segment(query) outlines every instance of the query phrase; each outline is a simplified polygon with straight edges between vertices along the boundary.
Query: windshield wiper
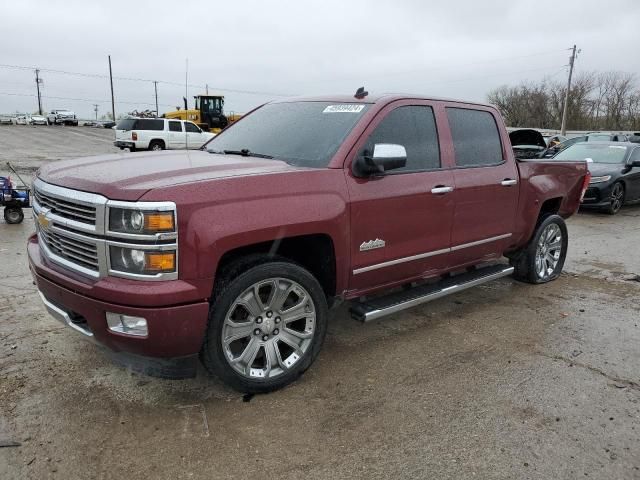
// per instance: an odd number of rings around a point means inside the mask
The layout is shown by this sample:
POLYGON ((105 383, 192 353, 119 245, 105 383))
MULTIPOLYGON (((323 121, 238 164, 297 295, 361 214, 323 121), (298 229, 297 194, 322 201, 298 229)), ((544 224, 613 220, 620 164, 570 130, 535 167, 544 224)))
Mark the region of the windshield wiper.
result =
POLYGON ((273 156, 265 154, 258 153, 252 152, 248 149, 242 149, 240 150, 231 150, 215 151, 211 151, 211 153, 221 153, 231 155, 239 155, 245 157, 252 157, 268 159, 273 159, 273 156))

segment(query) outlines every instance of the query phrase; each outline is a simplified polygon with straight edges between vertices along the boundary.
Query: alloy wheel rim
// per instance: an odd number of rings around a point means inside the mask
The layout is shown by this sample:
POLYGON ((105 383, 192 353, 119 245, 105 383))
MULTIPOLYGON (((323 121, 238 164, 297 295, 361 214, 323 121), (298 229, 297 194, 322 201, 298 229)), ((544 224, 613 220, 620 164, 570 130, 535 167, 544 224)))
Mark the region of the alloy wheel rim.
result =
POLYGON ((248 379, 258 379, 273 378, 285 373, 297 364, 309 349, 316 331, 316 311, 314 303, 308 291, 298 283, 289 279, 278 277, 263 280, 253 284, 236 298, 226 314, 222 330, 221 341, 226 360, 237 373, 248 379))
POLYGON ((618 211, 622 206, 623 200, 623 196, 624 192, 620 184, 616 184, 612 190, 611 199, 611 205, 613 211, 618 211))
POLYGON ((154 144, 152 148, 152 150, 157 151, 161 150, 161 149, 160 145, 156 144, 154 144))
POLYGON ((16 222, 19 220, 20 216, 20 215, 18 212, 14 211, 9 211, 7 215, 10 222, 16 222))
POLYGON ((540 279, 545 280, 551 277, 554 273, 561 257, 562 249, 562 232, 557 224, 552 223, 545 228, 540 236, 536 250, 535 263, 536 274, 540 279))

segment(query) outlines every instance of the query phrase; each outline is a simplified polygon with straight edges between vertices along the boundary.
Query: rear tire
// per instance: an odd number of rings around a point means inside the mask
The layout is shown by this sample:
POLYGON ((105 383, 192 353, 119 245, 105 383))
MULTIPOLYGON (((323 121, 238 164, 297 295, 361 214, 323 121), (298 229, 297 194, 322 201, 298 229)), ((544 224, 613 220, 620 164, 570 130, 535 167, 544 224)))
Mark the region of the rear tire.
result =
POLYGON ((540 220, 528 245, 510 258, 510 262, 514 269, 513 277, 518 280, 534 284, 546 283, 555 280, 561 273, 566 257, 568 242, 568 232, 563 218, 558 215, 548 215, 540 220))
POLYGON ((151 151, 160 151, 165 149, 165 147, 164 142, 163 142, 159 140, 154 140, 150 142, 148 149, 151 151))
POLYGON ((17 207, 5 207, 4 212, 4 218, 7 224, 18 224, 22 222, 24 218, 24 214, 21 208, 17 207))
POLYGON ((326 299, 322 287, 312 274, 301 266, 283 259, 274 259, 266 257, 251 257, 240 261, 222 274, 212 300, 209 315, 209 324, 201 354, 201 360, 208 371, 236 390, 246 393, 262 393, 279 389, 296 380, 310 366, 317 356, 323 343, 327 328, 328 310, 326 299))

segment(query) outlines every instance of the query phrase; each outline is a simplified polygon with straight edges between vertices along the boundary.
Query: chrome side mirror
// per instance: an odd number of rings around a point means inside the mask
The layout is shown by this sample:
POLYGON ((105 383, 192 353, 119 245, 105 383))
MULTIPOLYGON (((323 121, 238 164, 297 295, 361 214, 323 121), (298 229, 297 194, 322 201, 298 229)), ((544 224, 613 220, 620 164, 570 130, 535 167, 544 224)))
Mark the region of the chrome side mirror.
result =
POLYGON ((354 174, 359 177, 364 177, 372 175, 383 175, 386 171, 394 169, 402 168, 406 166, 407 158, 406 150, 404 146, 396 144, 374 144, 373 155, 370 156, 366 155, 358 157, 354 164, 354 174))

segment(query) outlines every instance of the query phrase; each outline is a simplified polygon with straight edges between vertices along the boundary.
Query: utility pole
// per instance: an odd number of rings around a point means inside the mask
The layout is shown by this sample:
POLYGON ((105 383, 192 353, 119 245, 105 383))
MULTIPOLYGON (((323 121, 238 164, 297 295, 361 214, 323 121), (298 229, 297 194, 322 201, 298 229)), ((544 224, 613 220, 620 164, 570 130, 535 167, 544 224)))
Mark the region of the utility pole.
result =
POLYGON ((206 94, 208 97, 208 92, 209 94, 208 89, 208 84, 205 85, 206 89, 206 94))
POLYGON ((561 135, 564 136, 566 135, 566 123, 568 107, 569 97, 573 70, 576 57, 576 45, 573 45, 572 49, 572 53, 570 58, 569 68, 570 66, 569 72, 567 88, 564 101, 564 105, 562 117, 561 130, 561 135))
POLYGON ((159 116, 158 102, 157 83, 159 82, 155 81, 154 82, 155 98, 156 114, 156 118, 160 117, 159 116))
POLYGON ((109 70, 110 82, 111 92, 112 114, 113 118, 111 119, 115 122, 116 121, 114 96, 113 83, 112 70, 111 59, 110 55, 108 56, 109 70))
POLYGON ((39 69, 35 69, 36 81, 37 90, 38 106, 38 110, 40 115, 42 115, 42 106, 41 99, 40 84, 42 83, 42 79, 39 76, 39 69))
POLYGON ((94 108, 96 122, 98 119, 98 109, 99 105, 97 104, 93 104, 94 108))

